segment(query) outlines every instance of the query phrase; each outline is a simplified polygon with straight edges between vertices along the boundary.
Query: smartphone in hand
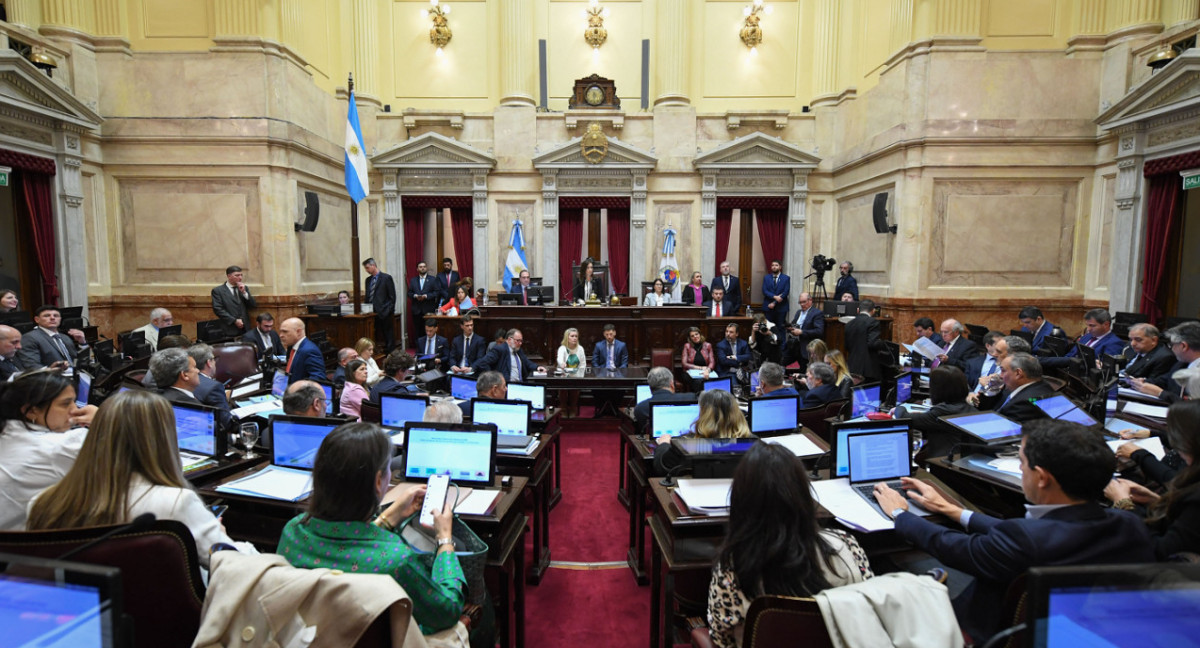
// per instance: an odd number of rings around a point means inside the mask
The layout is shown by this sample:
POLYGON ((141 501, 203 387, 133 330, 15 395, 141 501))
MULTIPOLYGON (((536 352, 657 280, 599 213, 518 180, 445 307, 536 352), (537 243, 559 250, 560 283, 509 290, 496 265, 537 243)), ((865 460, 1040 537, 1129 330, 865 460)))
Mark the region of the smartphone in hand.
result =
POLYGON ((215 517, 220 518, 222 517, 229 507, 226 505, 214 505, 208 507, 215 517))
POLYGON ((419 523, 425 526, 432 527, 434 523, 434 514, 443 510, 445 505, 448 493, 449 475, 433 475, 429 478, 427 488, 419 519, 419 523))

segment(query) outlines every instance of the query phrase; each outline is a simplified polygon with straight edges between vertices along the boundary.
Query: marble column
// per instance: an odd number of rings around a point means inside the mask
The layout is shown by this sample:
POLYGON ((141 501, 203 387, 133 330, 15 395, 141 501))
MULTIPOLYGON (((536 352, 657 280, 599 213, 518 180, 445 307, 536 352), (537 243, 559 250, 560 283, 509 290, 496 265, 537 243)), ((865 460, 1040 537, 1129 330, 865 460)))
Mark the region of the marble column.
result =
POLYGON ((1162 6, 1162 21, 1165 27, 1170 27, 1200 18, 1200 0, 1164 0, 1162 6))
POLYGON ((647 195, 646 172, 634 172, 630 208, 630 220, 629 281, 628 291, 630 295, 640 295, 640 282, 648 279, 645 256, 648 236, 646 228, 646 199, 647 195))
POLYGON ((213 9, 215 33, 215 37, 232 36, 258 36, 260 31, 259 16, 257 3, 240 0, 214 0, 213 9))
POLYGON ((35 31, 42 23, 42 6, 40 0, 7 0, 4 4, 6 11, 7 19, 10 24, 26 27, 35 31))
POLYGON ((789 299, 795 300, 804 288, 803 277, 808 266, 806 248, 807 216, 806 211, 808 191, 807 183, 809 170, 793 170, 793 185, 790 195, 788 215, 788 226, 785 237, 785 251, 784 266, 797 284, 793 289, 789 299))
MULTIPOLYGON (((715 227, 716 223, 717 199, 717 171, 705 171, 702 175, 702 183, 700 225, 701 244, 700 266, 701 271, 707 273, 713 273, 716 267, 715 249, 716 243, 715 227)), ((690 280, 690 276, 685 278, 690 280)))
POLYGON ((1116 203, 1114 216, 1111 248, 1109 289, 1111 311, 1139 312, 1140 305, 1146 212, 1142 192, 1145 181, 1142 174, 1146 134, 1141 125, 1132 125, 1116 131, 1119 138, 1116 160, 1118 169, 1114 197, 1116 203))
POLYGON ((1104 0, 1078 0, 1078 8, 1076 14, 1077 24, 1075 30, 1076 35, 1105 34, 1105 9, 1104 0))
POLYGON ((535 45, 533 22, 532 0, 505 0, 499 3, 500 21, 500 75, 501 105, 535 106, 534 93, 534 82, 536 67, 533 53, 535 45))
POLYGON ((657 24, 657 36, 655 66, 657 93, 654 102, 655 107, 662 105, 688 105, 690 102, 688 94, 689 64, 689 51, 687 47, 688 21, 688 0, 658 0, 656 20, 657 24))
POLYGON ((836 95, 840 88, 838 76, 841 26, 840 21, 841 5, 840 0, 816 0, 814 23, 813 96, 818 97, 836 95))
POLYGON ((979 36, 981 28, 981 0, 937 0, 934 9, 934 35, 979 36))
POLYGON ((1118 3, 1118 21, 1115 27, 1122 27, 1136 25, 1160 23, 1162 19, 1162 5, 1161 0, 1125 0, 1118 3))
POLYGON ((95 30, 92 21, 93 16, 85 12, 83 4, 77 0, 42 0, 42 24, 65 27, 85 32, 89 32, 95 30))
POLYGON ((86 262, 85 227, 82 205, 84 200, 81 169, 82 161, 81 134, 77 132, 58 130, 54 135, 58 171, 54 177, 55 188, 57 193, 54 223, 56 244, 57 272, 60 282, 60 304, 87 306, 88 271, 86 262))
POLYGON ((405 274, 403 264, 404 236, 403 232, 401 199, 398 186, 397 173, 393 168, 383 173, 383 192, 385 257, 382 262, 397 283, 398 293, 396 311, 403 315, 399 320, 398 340, 403 341, 409 319, 407 315, 407 300, 399 296, 404 290, 405 274))
POLYGON ((473 260, 475 287, 484 288, 491 294, 495 288, 495 279, 501 278, 497 274, 498 268, 493 266, 489 259, 489 243, 491 239, 488 211, 487 174, 486 169, 472 172, 472 218, 474 226, 472 230, 473 260))
POLYGON ((894 52, 906 46, 912 41, 913 29, 913 0, 892 0, 891 7, 890 51, 894 52))
MULTIPOLYGON (((543 173, 542 196, 542 215, 541 224, 543 229, 541 244, 543 258, 540 274, 548 281, 558 282, 559 272, 558 232, 557 228, 559 215, 558 211, 556 174, 552 171, 543 173)), ((564 293, 565 287, 559 286, 558 291, 560 295, 564 293)))
POLYGON ((290 47, 295 48, 299 46, 302 35, 302 23, 301 0, 281 0, 281 37, 283 42, 290 47))
POLYGON ((379 54, 377 24, 378 18, 375 0, 351 0, 354 51, 353 55, 356 98, 364 96, 375 98, 379 90, 376 66, 379 54))

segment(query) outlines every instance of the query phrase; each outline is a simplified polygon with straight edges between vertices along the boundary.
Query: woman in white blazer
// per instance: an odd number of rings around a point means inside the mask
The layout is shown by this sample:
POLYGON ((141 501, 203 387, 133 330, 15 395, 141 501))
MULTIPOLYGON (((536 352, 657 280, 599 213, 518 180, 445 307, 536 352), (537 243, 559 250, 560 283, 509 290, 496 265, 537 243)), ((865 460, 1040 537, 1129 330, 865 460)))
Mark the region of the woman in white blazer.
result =
POLYGON ((642 304, 647 307, 658 307, 671 302, 671 295, 665 292, 665 284, 661 278, 656 278, 653 283, 652 290, 646 294, 642 304))

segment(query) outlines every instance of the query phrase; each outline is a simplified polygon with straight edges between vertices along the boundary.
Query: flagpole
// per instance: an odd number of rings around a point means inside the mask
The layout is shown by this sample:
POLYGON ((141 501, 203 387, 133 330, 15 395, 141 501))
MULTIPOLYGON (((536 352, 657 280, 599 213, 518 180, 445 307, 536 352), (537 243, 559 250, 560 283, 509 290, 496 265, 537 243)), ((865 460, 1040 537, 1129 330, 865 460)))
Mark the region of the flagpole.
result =
MULTIPOLYGON (((361 314, 361 285, 357 277, 357 271, 360 261, 358 215, 357 203, 351 196, 351 213, 350 218, 351 234, 350 238, 351 254, 351 275, 353 282, 353 293, 354 315, 361 314)), ((348 88, 350 105, 347 110, 354 110, 353 99, 353 93, 354 85, 351 72, 348 76, 348 88)))

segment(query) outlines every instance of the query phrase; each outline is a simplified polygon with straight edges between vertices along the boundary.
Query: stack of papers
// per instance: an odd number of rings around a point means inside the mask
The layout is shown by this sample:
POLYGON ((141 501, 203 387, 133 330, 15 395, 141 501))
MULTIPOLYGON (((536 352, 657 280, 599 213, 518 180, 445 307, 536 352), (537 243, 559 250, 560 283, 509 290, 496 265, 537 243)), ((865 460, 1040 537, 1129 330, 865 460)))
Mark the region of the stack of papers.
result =
POLYGON ((1168 407, 1137 402, 1126 402, 1122 412, 1126 414, 1132 414, 1162 420, 1166 420, 1167 411, 1168 407))
POLYGON ((207 462, 217 463, 210 457, 184 451, 180 451, 179 455, 184 472, 197 469, 207 462))
POLYGON ((248 394, 252 394, 261 390, 261 382, 253 382, 251 383, 244 383, 232 390, 232 396, 234 399, 238 399, 248 394))
POLYGON ((988 465, 999 471, 1016 475, 1021 475, 1020 461, 1019 457, 998 457, 988 462, 988 465))
POLYGON ((782 446, 790 450, 798 457, 804 458, 818 456, 825 453, 804 434, 789 435, 764 439, 765 442, 782 446))
POLYGON ((817 501, 841 523, 851 529, 869 533, 879 531, 893 529, 894 525, 892 520, 880 514, 862 497, 852 489, 847 478, 813 481, 811 485, 812 492, 817 501))
POLYGON ((540 439, 534 436, 530 436, 529 441, 526 445, 517 447, 513 446, 503 447, 497 447, 497 453, 501 454, 530 456, 540 446, 540 439))
POLYGON ((308 497, 312 491, 312 474, 307 471, 270 465, 253 474, 217 487, 217 492, 245 495, 294 502, 308 497))
POLYGON ((460 499, 456 504, 454 508, 454 513, 461 515, 484 515, 491 510, 501 494, 501 491, 495 490, 473 489, 466 497, 460 499))
POLYGON ((277 399, 272 398, 268 400, 243 406, 233 410, 232 414, 235 418, 242 419, 256 415, 267 416, 271 413, 282 413, 282 403, 277 399))
POLYGON ((722 515, 728 513, 730 491, 732 484, 732 479, 728 478, 720 479, 704 479, 682 478, 677 480, 677 487, 675 492, 683 502, 690 513, 700 515, 722 515))
POLYGON ((1156 437, 1150 437, 1145 439, 1131 440, 1125 440, 1121 439, 1106 441, 1110 448, 1115 452, 1119 446, 1125 443, 1133 443, 1139 447, 1148 451, 1157 459, 1161 461, 1165 455, 1165 450, 1160 438, 1156 437))

